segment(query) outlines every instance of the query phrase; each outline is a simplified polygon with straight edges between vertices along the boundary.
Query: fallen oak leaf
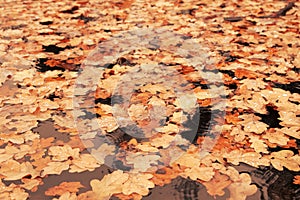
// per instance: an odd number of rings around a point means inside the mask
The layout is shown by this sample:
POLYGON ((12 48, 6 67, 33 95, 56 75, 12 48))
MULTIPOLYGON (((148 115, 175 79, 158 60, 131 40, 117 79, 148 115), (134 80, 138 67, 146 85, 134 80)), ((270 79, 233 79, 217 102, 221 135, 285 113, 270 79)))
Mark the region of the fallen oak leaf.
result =
POLYGON ((158 161, 158 159, 161 157, 158 155, 144 155, 138 152, 138 153, 133 154, 129 154, 126 158, 127 163, 129 164, 133 164, 134 166, 133 172, 146 172, 150 167, 151 169, 152 165, 157 165, 158 161))
POLYGON ((268 147, 265 143, 259 136, 255 135, 251 135, 249 136, 251 144, 250 147, 254 148, 254 150, 258 153, 268 153, 267 147, 268 147))
POLYGON ((43 171, 41 175, 43 177, 49 174, 59 174, 57 175, 61 174, 62 171, 70 169, 69 168, 69 166, 71 161, 69 159, 68 161, 62 162, 52 162, 48 163, 46 167, 43 168, 43 171))
POLYGON ((300 139, 300 127, 296 126, 292 126, 294 127, 284 127, 281 129, 279 130, 285 133, 287 135, 297 139, 300 139))
POLYGON ((118 170, 110 174, 106 175, 100 180, 95 179, 91 180, 90 184, 95 195, 96 200, 108 200, 112 195, 117 193, 121 193, 123 189, 123 185, 129 178, 129 174, 122 172, 124 171, 118 170))
POLYGON ((122 193, 126 195, 129 195, 135 193, 145 196, 149 193, 149 188, 154 188, 154 186, 155 186, 153 182, 148 179, 150 179, 154 176, 151 174, 134 173, 130 173, 127 181, 123 184, 122 189, 122 193))
POLYGON ((240 162, 242 162, 255 167, 259 167, 261 165, 265 166, 269 166, 269 162, 270 162, 268 158, 264 157, 260 154, 256 152, 244 152, 238 149, 237 149, 228 153, 224 153, 223 157, 227 159, 228 162, 233 164, 235 165, 239 165, 240 162))
POLYGON ((173 124, 168 124, 168 125, 154 129, 157 131, 162 133, 171 134, 176 133, 176 135, 179 131, 179 127, 177 125, 173 124))
POLYGON ((262 138, 266 139, 271 143, 276 144, 282 146, 287 145, 288 141, 289 141, 289 137, 283 133, 280 129, 269 129, 269 131, 268 129, 264 135, 262 135, 262 138))
POLYGON ((30 190, 32 192, 36 192, 38 188, 38 186, 42 183, 42 179, 41 178, 31 179, 27 178, 23 178, 22 180, 23 184, 21 185, 22 187, 23 188, 27 190, 30 190))
POLYGON ((181 154, 179 158, 177 158, 177 160, 173 163, 178 164, 182 167, 187 167, 191 168, 195 166, 199 166, 199 165, 201 162, 201 158, 199 154, 197 153, 193 153, 185 152, 181 154))
POLYGON ((24 189, 17 187, 15 188, 14 188, 10 194, 10 198, 9 199, 24 200, 28 199, 29 195, 24 189))
POLYGON ((235 182, 239 180, 239 173, 237 169, 233 167, 229 166, 226 168, 225 166, 222 170, 222 168, 219 170, 221 174, 227 175, 230 179, 231 180, 235 182))
POLYGON ((56 186, 49 188, 45 191, 45 195, 48 196, 54 196, 58 195, 60 196, 67 192, 75 193, 79 191, 79 188, 83 188, 84 186, 79 183, 81 182, 63 182, 56 186))
POLYGON ((31 157, 34 158, 34 161, 31 162, 34 167, 35 165, 35 169, 39 171, 40 171, 46 167, 51 161, 50 157, 46 157, 44 158, 42 157, 44 154, 44 152, 40 151, 40 154, 36 154, 35 155, 36 157, 31 157), (36 156, 38 155, 41 157, 38 157, 36 156))
POLYGON ((243 126, 244 131, 249 133, 253 132, 257 134, 261 134, 268 129, 268 125, 264 123, 259 121, 260 119, 260 117, 253 115, 255 114, 244 115, 246 114, 238 116, 241 120, 242 119, 244 120, 237 123, 240 124, 243 126))
POLYGON ((207 191, 210 195, 215 197, 216 195, 221 196, 223 196, 225 194, 224 190, 227 186, 231 184, 232 181, 230 180, 228 176, 220 174, 221 173, 216 172, 215 176, 211 180, 207 182, 203 182, 202 184, 206 187, 207 191))
POLYGON ((2 163, 1 162, 0 172, 0 176, 2 175, 6 178, 3 180, 17 180, 22 178, 28 175, 30 175, 34 178, 38 176, 39 174, 33 167, 31 164, 32 163, 26 162, 20 163, 14 160, 9 160, 2 163))
POLYGON ((198 180, 209 181, 213 178, 214 174, 215 176, 214 168, 210 167, 207 167, 195 166, 190 169, 186 169, 182 175, 185 176, 190 177, 190 179, 195 180, 200 179, 198 180))
POLYGON ((257 189, 256 185, 251 184, 251 179, 250 175, 246 173, 242 173, 241 175, 240 173, 240 180, 229 185, 228 188, 230 192, 230 198, 227 199, 230 200, 246 200, 247 196, 254 195, 252 194, 256 193, 257 189))
POLYGON ((299 171, 300 169, 300 156, 298 155, 294 155, 293 151, 289 150, 282 150, 278 152, 272 152, 270 156, 269 155, 271 163, 277 170, 282 171, 283 169, 283 167, 285 167, 290 170, 295 171, 299 171))
POLYGON ((152 142, 150 142, 152 146, 157 147, 159 147, 166 148, 170 146, 172 141, 175 139, 175 136, 167 135, 168 134, 164 134, 159 137, 155 137, 155 138, 150 141, 152 142))
POLYGON ((251 78, 256 79, 258 78, 256 77, 260 77, 258 73, 245 69, 239 68, 235 70, 235 75, 236 77, 241 79, 241 78, 245 77, 251 79, 251 78))
POLYGON ((72 157, 74 159, 79 157, 79 153, 80 149, 78 148, 76 148, 72 149, 69 145, 66 145, 62 146, 51 146, 49 149, 48 154, 52 156, 53 156, 52 159, 54 161, 64 161, 69 159, 69 157, 72 157))
POLYGON ((115 151, 115 147, 116 148, 114 145, 110 145, 106 143, 102 144, 99 148, 98 146, 98 149, 92 149, 91 153, 97 160, 100 164, 104 164, 105 162, 105 160, 106 156, 111 155, 113 155, 115 151))
POLYGON ((103 164, 98 162, 98 161, 93 155, 89 154, 81 154, 80 157, 72 160, 72 164, 70 165, 70 169, 69 171, 70 173, 79 172, 79 173, 87 170, 89 171, 93 171, 98 167, 100 167, 100 164, 103 164))

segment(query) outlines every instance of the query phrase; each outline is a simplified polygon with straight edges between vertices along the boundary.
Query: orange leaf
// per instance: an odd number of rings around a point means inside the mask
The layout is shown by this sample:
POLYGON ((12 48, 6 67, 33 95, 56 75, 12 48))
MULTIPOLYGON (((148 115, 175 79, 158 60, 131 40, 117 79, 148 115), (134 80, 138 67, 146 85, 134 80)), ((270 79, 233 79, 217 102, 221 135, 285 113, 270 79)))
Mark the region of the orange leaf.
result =
POLYGON ((62 182, 59 186, 55 186, 53 187, 48 189, 45 193, 45 195, 50 196, 54 196, 58 195, 60 196, 65 193, 68 192, 74 193, 79 191, 79 188, 85 187, 79 183, 81 182, 62 182))
POLYGON ((162 186, 171 182, 171 180, 177 177, 181 171, 176 164, 174 167, 165 167, 160 169, 155 172, 157 173, 153 173, 153 176, 151 180, 153 181, 155 185, 157 185, 162 186))
POLYGON ((60 61, 52 59, 48 60, 44 63, 47 65, 51 67, 59 66, 61 63, 60 61))
POLYGON ((256 79, 258 76, 259 78, 258 74, 249 70, 245 69, 243 69, 239 68, 235 70, 235 76, 238 78, 242 78, 244 77, 256 79))
POLYGON ((296 175, 294 178, 294 182, 292 183, 300 185, 300 175, 296 175))

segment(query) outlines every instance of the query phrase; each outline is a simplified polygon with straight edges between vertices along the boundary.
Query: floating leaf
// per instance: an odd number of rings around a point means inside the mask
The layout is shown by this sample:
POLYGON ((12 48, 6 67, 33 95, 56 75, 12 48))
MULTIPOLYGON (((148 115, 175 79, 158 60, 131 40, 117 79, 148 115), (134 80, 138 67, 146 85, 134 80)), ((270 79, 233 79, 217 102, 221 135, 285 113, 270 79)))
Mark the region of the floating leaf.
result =
POLYGON ((54 196, 58 195, 60 196, 67 192, 75 193, 79 191, 79 187, 80 188, 84 187, 79 183, 81 182, 63 182, 56 186, 52 187, 47 189, 45 193, 45 195, 50 196, 54 196))
POLYGON ((228 176, 220 174, 221 173, 216 173, 214 177, 209 181, 201 183, 206 187, 208 193, 212 196, 217 196, 215 195, 222 196, 225 194, 224 190, 227 186, 231 184, 231 182, 228 176))

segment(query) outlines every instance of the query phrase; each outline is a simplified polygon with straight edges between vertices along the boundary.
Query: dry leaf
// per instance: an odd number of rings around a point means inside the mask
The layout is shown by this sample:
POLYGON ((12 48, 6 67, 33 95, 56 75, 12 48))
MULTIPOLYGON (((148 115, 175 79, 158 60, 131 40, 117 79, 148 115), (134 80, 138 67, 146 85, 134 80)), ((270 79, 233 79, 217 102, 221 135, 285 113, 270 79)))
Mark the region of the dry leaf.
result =
POLYGON ((70 158, 75 159, 79 157, 79 153, 80 149, 78 148, 76 148, 72 149, 69 145, 65 145, 63 146, 51 146, 49 149, 48 154, 52 156, 53 156, 52 159, 54 161, 64 161, 69 159, 70 158))
MULTIPOLYGON (((253 135, 248 137, 250 137, 251 146, 249 147, 251 147, 258 153, 268 153, 267 147, 268 147, 265 143, 259 136, 253 135)), ((264 139, 265 134, 263 137, 264 139)))
POLYGON ((99 167, 101 163, 95 158, 93 154, 80 154, 79 158, 77 158, 73 159, 71 164, 70 167, 69 172, 71 173, 78 172, 82 172, 88 170, 88 171, 92 171, 99 167))
POLYGON ((183 174, 184 175, 189 177, 193 180, 197 180, 197 179, 205 181, 210 181, 213 177, 215 174, 214 169, 211 167, 207 167, 195 166, 190 169, 186 169, 183 174))
POLYGON ((14 160, 9 160, 2 163, 1 162, 0 174, 4 176, 5 178, 5 180, 17 180, 22 178, 25 176, 30 175, 34 178, 38 176, 39 174, 33 167, 30 162, 24 162, 20 164, 20 163, 14 160))
POLYGON ((231 184, 231 182, 228 176, 220 174, 221 173, 216 173, 214 177, 209 181, 201 183, 206 187, 208 193, 212 196, 217 196, 215 195, 222 196, 225 194, 224 190, 227 186, 231 184))
POLYGON ((23 178, 22 181, 24 184, 20 185, 23 186, 21 187, 27 190, 31 190, 33 192, 37 191, 38 187, 38 185, 42 183, 41 179, 33 179, 23 178))
POLYGON ((252 114, 248 115, 241 115, 238 117, 245 120, 242 121, 238 123, 241 124, 242 124, 244 128, 244 131, 251 133, 252 132, 259 134, 260 134, 267 130, 268 126, 268 125, 262 122, 258 121, 260 118, 252 114))
POLYGON ((45 195, 50 196, 54 196, 58 195, 60 196, 67 192, 75 193, 79 191, 79 187, 80 188, 84 187, 79 183, 81 182, 63 182, 56 186, 49 188, 45 191, 45 195))
POLYGON ((117 193, 121 193, 123 189, 123 184, 129 179, 129 175, 128 174, 121 171, 122 170, 118 170, 108 175, 106 175, 100 180, 95 179, 91 180, 90 184, 95 195, 97 200, 108 200, 111 196, 112 195, 117 193))
POLYGON ((175 139, 175 136, 168 135, 166 134, 161 135, 163 136, 157 137, 151 140, 151 145, 158 148, 159 147, 166 148, 170 146, 172 141, 175 139))
POLYGON ((274 130, 270 129, 261 137, 268 140, 269 142, 280 145, 281 146, 287 145, 288 141, 289 141, 289 137, 288 137, 281 131, 277 129, 274 130))
POLYGON ((298 155, 294 155, 293 151, 289 150, 282 150, 278 152, 272 152, 270 156, 271 162, 272 165, 278 170, 282 171, 283 169, 283 167, 285 167, 290 170, 295 171, 299 171, 300 169, 300 156, 298 155))
POLYGON ((186 153, 181 153, 181 156, 173 163, 179 164, 181 166, 191 168, 195 166, 199 166, 201 162, 201 161, 200 157, 198 153, 192 153, 184 152, 186 153))
POLYGON ((105 143, 103 144, 99 147, 97 148, 99 149, 92 149, 91 153, 97 160, 100 164, 104 164, 105 162, 105 157, 109 155, 113 155, 115 151, 115 148, 117 148, 113 145, 109 145, 105 143))
POLYGON ((17 200, 27 200, 29 196, 29 194, 25 192, 25 190, 21 188, 16 187, 16 189, 15 187, 11 193, 10 194, 10 198, 8 199, 17 200))
POLYGON ((155 167, 158 163, 158 161, 160 157, 159 155, 144 155, 138 152, 139 153, 133 153, 129 154, 126 158, 127 163, 129 164, 133 164, 134 166, 133 172, 145 172, 154 165, 155 167))
POLYGON ((146 174, 140 173, 138 174, 134 173, 130 173, 128 179, 124 184, 122 187, 122 193, 128 195, 129 195, 133 193, 137 193, 141 195, 146 196, 149 192, 149 188, 153 188, 155 186, 153 182, 148 179, 150 179, 154 176, 151 174, 146 174))
POLYGON ((268 166, 270 161, 265 157, 264 157, 260 154, 256 152, 245 152, 241 150, 237 149, 238 150, 234 150, 228 153, 223 154, 223 155, 227 160, 229 162, 235 165, 237 165, 241 162, 243 162, 250 165, 255 167, 259 167, 260 165, 264 166, 268 166))
POLYGON ((240 173, 240 179, 238 182, 234 182, 228 186, 228 188, 230 192, 230 198, 227 199, 229 200, 246 200, 247 196, 254 195, 252 194, 256 193, 257 189, 256 185, 251 184, 251 179, 250 175, 246 173, 242 173, 241 175, 240 173))
POLYGON ((60 162, 49 162, 46 167, 43 168, 42 176, 44 176, 48 174, 61 174, 62 171, 70 169, 69 168, 69 166, 71 161, 69 159, 68 161, 60 162))
POLYGON ((279 130, 289 136, 293 137, 297 139, 300 139, 300 127, 295 126, 293 127, 285 127, 279 130))
POLYGON ((130 116, 132 120, 137 121, 147 120, 149 118, 149 114, 147 108, 147 107, 142 104, 132 104, 128 109, 129 116, 130 116))
POLYGON ((173 124, 169 124, 165 126, 164 126, 161 128, 156 128, 155 130, 159 132, 168 134, 177 133, 179 132, 179 127, 177 125, 173 124))

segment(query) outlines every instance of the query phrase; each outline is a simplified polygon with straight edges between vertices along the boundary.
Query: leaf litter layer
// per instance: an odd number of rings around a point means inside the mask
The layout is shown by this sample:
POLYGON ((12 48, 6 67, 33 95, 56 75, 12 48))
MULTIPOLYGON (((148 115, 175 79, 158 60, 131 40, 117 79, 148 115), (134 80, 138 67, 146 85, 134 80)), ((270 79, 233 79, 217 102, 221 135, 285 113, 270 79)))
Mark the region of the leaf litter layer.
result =
MULTIPOLYGON (((199 188, 205 188, 207 194, 218 199, 233 199, 260 198, 256 195, 261 192, 264 198, 295 199, 299 198, 298 184, 300 167, 299 144, 300 137, 299 116, 299 73, 300 59, 298 51, 299 47, 299 6, 297 2, 268 1, 264 2, 254 1, 232 2, 220 1, 210 4, 204 1, 132 1, 114 2, 84 1, 30 1, 22 2, 6 1, 1 3, 4 9, 0 16, 2 22, 0 26, 0 83, 1 123, 0 136, 1 152, 0 157, 1 199, 21 199, 44 198, 46 194, 51 199, 107 199, 116 197, 120 199, 147 199, 151 190, 153 195, 159 187, 171 185, 179 179, 180 183, 173 187, 180 191, 179 199, 191 198, 196 200, 199 188), (92 148, 95 144, 83 144, 73 118, 74 87, 80 66, 89 53, 100 43, 123 31, 133 30, 136 26, 158 28, 163 27, 196 40, 210 49, 210 56, 216 61, 214 66, 206 66, 206 70, 212 72, 215 67, 222 73, 227 101, 225 124, 219 127, 222 131, 216 142, 214 136, 206 132, 206 123, 202 124, 194 141, 184 149, 184 155, 176 160, 172 160, 174 152, 161 151, 161 160, 158 160, 155 152, 161 147, 167 147, 179 128, 183 115, 176 106, 176 96, 158 85, 146 85, 129 99, 132 105, 127 114, 141 126, 147 126, 147 105, 165 105, 168 116, 168 122, 151 141, 142 141, 122 134, 114 135, 117 126, 112 115, 112 106, 108 103, 113 88, 119 77, 131 67, 152 61, 158 61, 171 66, 182 74, 197 98, 197 103, 201 111, 207 111, 209 117, 210 106, 218 103, 208 92, 207 83, 196 75, 191 67, 183 65, 179 58, 165 52, 158 52, 150 49, 129 54, 124 58, 119 58, 109 66, 90 101, 96 101, 96 108, 82 114, 81 123, 88 122, 91 115, 97 115, 100 127, 115 139, 127 155, 119 155, 117 164, 129 170, 139 169, 134 172, 123 172, 111 169, 105 176, 94 174, 90 183, 83 183, 75 178, 81 173, 93 172, 105 167, 104 162, 90 155, 86 148, 92 148), (204 138, 210 138, 214 148, 204 157, 199 157, 198 153, 204 138), (52 130, 46 135, 44 130, 36 132, 36 128, 47 120, 52 120, 56 131, 52 130), (43 191, 38 190, 53 176, 61 176, 61 180, 43 191), (146 165, 139 164, 140 157, 145 157, 143 153, 151 154, 146 165), (268 187, 260 191, 260 180, 266 181, 268 187), (154 167, 160 163, 173 163, 158 169, 154 167), (241 169, 244 164, 256 168, 241 169), (182 195, 189 189, 195 193, 189 194, 182 195), (66 175, 74 177, 65 181, 66 175)), ((108 145, 95 146, 95 153, 104 154, 97 158, 113 154, 113 149, 108 145)), ((215 118, 213 124, 217 124, 221 119, 215 118)))

